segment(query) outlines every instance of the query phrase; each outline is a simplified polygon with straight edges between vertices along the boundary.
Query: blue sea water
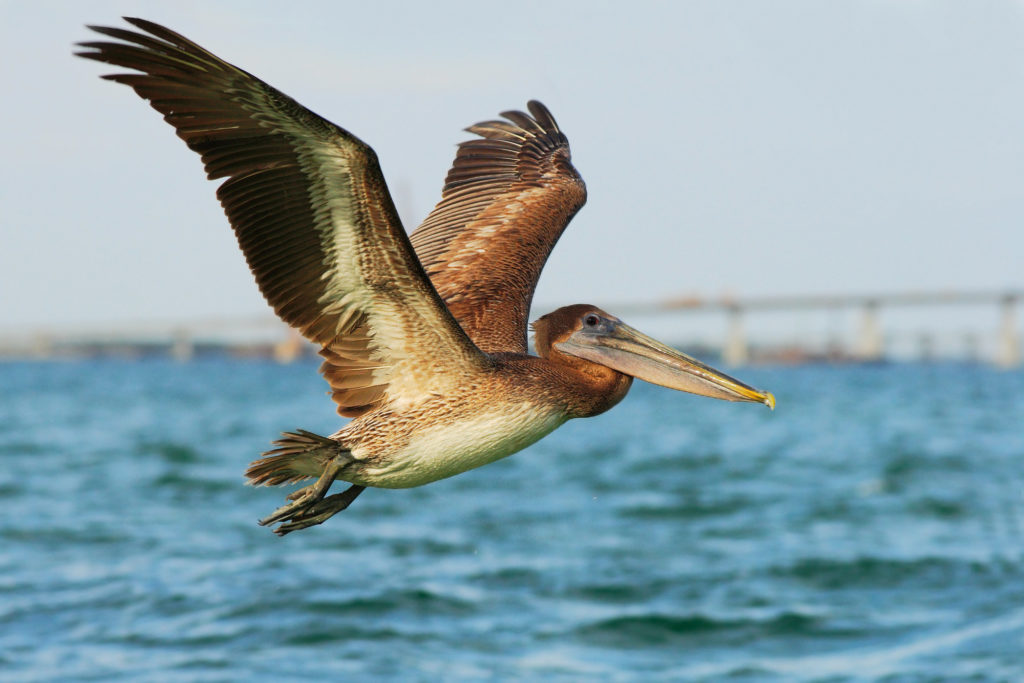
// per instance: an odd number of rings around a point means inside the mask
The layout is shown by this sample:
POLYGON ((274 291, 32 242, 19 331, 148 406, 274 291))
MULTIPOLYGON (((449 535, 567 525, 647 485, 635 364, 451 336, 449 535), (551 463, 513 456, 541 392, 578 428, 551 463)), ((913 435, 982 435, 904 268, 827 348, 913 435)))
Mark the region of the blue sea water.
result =
POLYGON ((282 502, 287 489, 244 487, 241 472, 280 430, 300 427, 328 434, 339 425, 313 363, 284 366, 255 361, 200 360, 194 363, 103 361, 0 364, 0 681, 104 680, 217 681, 359 680, 862 681, 1024 681, 1024 373, 956 365, 744 369, 736 374, 777 394, 778 410, 699 399, 638 383, 621 406, 598 418, 572 422, 519 455, 419 490, 367 491, 349 509, 319 527, 278 538, 254 522, 282 502))

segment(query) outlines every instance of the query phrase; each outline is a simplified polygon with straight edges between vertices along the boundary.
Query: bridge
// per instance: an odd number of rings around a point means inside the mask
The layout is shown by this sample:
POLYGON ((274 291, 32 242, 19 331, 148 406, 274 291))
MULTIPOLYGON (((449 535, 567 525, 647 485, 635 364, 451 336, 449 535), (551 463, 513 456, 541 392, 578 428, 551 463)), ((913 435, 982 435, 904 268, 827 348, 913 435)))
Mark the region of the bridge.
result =
POLYGON ((186 321, 141 321, 82 324, 63 327, 44 327, 28 330, 15 330, 0 328, 0 358, 41 359, 59 358, 102 357, 135 358, 149 356, 170 357, 180 361, 187 361, 208 350, 235 356, 271 357, 285 363, 313 350, 301 337, 269 312, 265 315, 231 318, 211 318, 186 321))
MULTIPOLYGON (((722 314, 726 319, 726 332, 720 350, 726 364, 737 366, 754 361, 778 361, 780 354, 755 354, 747 330, 748 317, 800 311, 815 312, 857 311, 860 320, 854 339, 842 345, 842 350, 825 358, 857 362, 877 362, 887 358, 887 337, 880 316, 882 309, 916 309, 946 307, 989 307, 998 317, 990 332, 986 333, 994 350, 987 360, 1002 368, 1020 368, 1022 360, 1018 313, 1024 298, 1024 288, 982 291, 930 291, 844 295, 806 295, 747 297, 679 297, 657 302, 615 304, 614 313, 628 319, 643 316, 680 318, 700 313, 722 314)), ((210 350, 234 355, 271 357, 283 362, 313 353, 313 348, 271 314, 244 318, 95 325, 56 329, 14 330, 0 328, 0 358, 29 358, 163 355, 184 361, 210 350)), ((806 347, 794 349, 787 358, 790 363, 815 357, 806 347)), ((927 356, 932 345, 929 331, 919 335, 920 354, 927 356)), ((977 347, 976 335, 972 333, 967 346, 977 347)))
POLYGON ((843 295, 789 295, 739 298, 728 296, 715 298, 681 297, 650 304, 637 304, 624 307, 624 314, 659 315, 684 315, 689 312, 719 312, 728 315, 728 333, 722 349, 723 360, 730 365, 743 365, 750 360, 750 347, 745 322, 748 315, 784 311, 835 311, 853 309, 860 311, 859 333, 849 355, 852 360, 863 362, 877 362, 885 357, 885 342, 879 311, 884 308, 971 306, 990 306, 999 311, 999 322, 996 332, 996 351, 991 361, 999 367, 1012 368, 1021 366, 1021 341, 1017 319, 1018 307, 1024 300, 1024 289, 981 291, 928 291, 843 295))

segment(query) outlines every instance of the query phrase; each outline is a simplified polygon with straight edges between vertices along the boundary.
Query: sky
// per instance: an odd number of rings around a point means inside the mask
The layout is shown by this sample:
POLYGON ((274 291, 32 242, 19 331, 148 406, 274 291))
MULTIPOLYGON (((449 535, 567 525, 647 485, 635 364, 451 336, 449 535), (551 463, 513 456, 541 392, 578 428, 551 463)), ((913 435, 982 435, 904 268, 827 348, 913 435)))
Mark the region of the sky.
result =
MULTIPOLYGON (((236 318, 268 315, 199 162, 155 112, 127 88, 96 78, 112 68, 71 57, 73 42, 92 39, 84 24, 122 25, 120 15, 137 15, 166 25, 273 85, 375 147, 407 230, 413 229, 434 205, 464 127, 537 98, 547 104, 570 139, 574 162, 588 184, 589 198, 549 259, 535 298, 539 312, 578 301, 605 306, 688 295, 717 297, 1024 287, 1024 2, 878 0, 858 2, 480 2, 20 2, 0 0, 0 83, 4 97, 0 138, 0 328, 7 331, 101 323, 236 318)), ((995 311, 978 314, 995 326, 995 311)))

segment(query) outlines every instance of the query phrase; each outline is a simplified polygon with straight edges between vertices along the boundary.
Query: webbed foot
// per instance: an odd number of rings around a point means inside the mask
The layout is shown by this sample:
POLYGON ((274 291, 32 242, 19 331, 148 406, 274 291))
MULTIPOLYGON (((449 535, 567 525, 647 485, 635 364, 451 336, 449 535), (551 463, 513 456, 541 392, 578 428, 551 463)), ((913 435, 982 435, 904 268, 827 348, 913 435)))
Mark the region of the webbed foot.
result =
POLYGON ((364 490, 365 486, 353 485, 342 493, 334 494, 315 502, 301 510, 285 518, 279 518, 289 520, 273 530, 276 535, 283 536, 294 531, 321 524, 335 514, 346 509, 357 496, 364 490))
POLYGON ((258 522, 262 527, 289 520, 291 522, 273 530, 281 536, 292 531, 319 523, 347 507, 363 487, 354 486, 342 493, 325 498, 326 493, 345 464, 335 460, 328 463, 315 483, 292 492, 287 497, 291 502, 280 507, 258 522), (338 499, 347 496, 342 506, 338 499), (329 509, 330 514, 323 514, 329 509), (355 488, 360 489, 352 493, 355 488), (282 531, 286 526, 288 530, 282 531))

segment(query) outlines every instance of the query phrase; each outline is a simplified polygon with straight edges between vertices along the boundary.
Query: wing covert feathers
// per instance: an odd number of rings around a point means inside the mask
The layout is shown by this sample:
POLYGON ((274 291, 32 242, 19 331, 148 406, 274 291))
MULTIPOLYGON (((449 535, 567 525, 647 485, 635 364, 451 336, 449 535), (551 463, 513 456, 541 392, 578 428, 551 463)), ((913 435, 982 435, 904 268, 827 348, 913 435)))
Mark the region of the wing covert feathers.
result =
POLYGON ((476 344, 485 352, 527 352, 528 308, 545 261, 570 220, 586 201, 586 187, 571 162, 569 144, 548 109, 538 101, 528 102, 529 114, 517 111, 503 112, 504 120, 484 121, 466 129, 481 137, 461 143, 443 189, 441 201, 410 238, 418 257, 452 314, 476 344))
POLYGON ((374 151, 354 136, 301 106, 294 100, 173 31, 142 19, 125 19, 143 32, 107 27, 90 27, 115 41, 82 42, 80 56, 140 72, 104 76, 131 87, 165 117, 189 147, 201 156, 209 179, 225 179, 216 192, 263 295, 282 319, 322 346, 323 371, 342 415, 357 415, 387 399, 414 401, 459 381, 464 370, 478 367, 485 359, 448 312, 417 259, 398 218, 374 151))

